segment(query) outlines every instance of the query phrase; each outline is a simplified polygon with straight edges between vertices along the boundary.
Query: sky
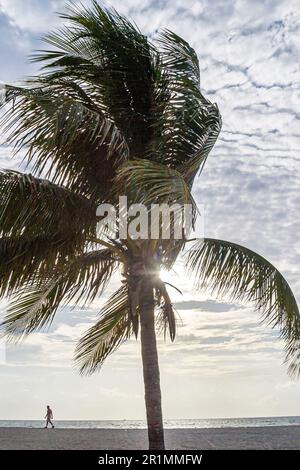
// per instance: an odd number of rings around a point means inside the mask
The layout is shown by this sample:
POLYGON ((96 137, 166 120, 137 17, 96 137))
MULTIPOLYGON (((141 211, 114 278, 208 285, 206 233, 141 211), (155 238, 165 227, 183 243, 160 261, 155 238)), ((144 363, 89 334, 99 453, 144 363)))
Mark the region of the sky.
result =
MULTIPOLYGON (((300 74, 299 65, 300 31, 298 0, 226 0, 139 0, 112 1, 108 5, 115 7, 135 21, 142 31, 152 37, 160 27, 172 29, 191 43, 199 57, 201 72, 201 87, 204 95, 219 106, 223 120, 222 132, 201 176, 195 181, 194 192, 196 200, 204 206, 205 236, 233 241, 257 251, 271 261, 285 276, 300 302, 300 219, 299 215, 300 149, 300 74)), ((211 298, 206 292, 196 293, 179 264, 172 273, 164 275, 183 291, 183 297, 174 291, 173 298, 181 319, 175 343, 158 339, 164 415, 165 419, 300 415, 300 382, 289 377, 283 362, 283 347, 277 332, 262 324, 253 306, 234 304, 211 298)), ((45 404, 51 404, 57 419, 144 419, 143 385, 139 341, 130 340, 108 359, 100 372, 88 378, 79 375, 72 361, 74 348, 81 335, 96 319, 103 301, 119 283, 115 278, 105 296, 85 310, 67 307, 59 311, 50 331, 37 333, 18 346, 7 345, 0 369, 0 419, 43 419, 45 404)), ((34 71, 27 58, 32 49, 41 48, 40 36, 59 23, 55 12, 62 9, 64 2, 57 0, 0 0, 0 81, 14 83, 34 71)), ((20 161, 8 147, 0 146, 0 168, 17 168, 20 161)), ((5 303, 1 303, 1 314, 5 313, 5 303)))

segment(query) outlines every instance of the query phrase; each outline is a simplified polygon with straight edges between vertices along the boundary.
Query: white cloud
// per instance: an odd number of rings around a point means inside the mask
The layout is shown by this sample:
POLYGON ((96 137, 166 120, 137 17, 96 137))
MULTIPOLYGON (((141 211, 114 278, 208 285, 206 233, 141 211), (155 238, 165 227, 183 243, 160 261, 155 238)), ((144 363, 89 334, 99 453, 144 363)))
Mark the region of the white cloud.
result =
POLYGON ((41 1, 39 0, 0 0, 0 12, 8 17, 11 24, 16 27, 36 34, 37 33, 45 32, 49 27, 49 21, 53 24, 56 20, 54 16, 54 12, 61 8, 66 2, 62 0, 41 1))

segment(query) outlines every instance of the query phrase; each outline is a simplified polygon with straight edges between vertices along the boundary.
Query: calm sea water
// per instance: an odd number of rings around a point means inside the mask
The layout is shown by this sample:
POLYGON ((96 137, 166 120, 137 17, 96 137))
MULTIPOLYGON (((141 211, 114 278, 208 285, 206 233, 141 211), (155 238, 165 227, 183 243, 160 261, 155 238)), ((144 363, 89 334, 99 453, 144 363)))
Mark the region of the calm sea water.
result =
MULTIPOLYGON (((165 428, 212 428, 235 427, 251 427, 274 426, 279 426, 300 425, 300 416, 290 416, 288 417, 269 417, 247 418, 210 419, 198 419, 176 420, 165 420, 165 428)), ((56 427, 61 428, 71 428, 92 429, 90 428, 129 429, 136 428, 141 429, 146 427, 145 421, 121 420, 115 420, 109 421, 103 420, 91 421, 93 420, 81 421, 76 421, 68 420, 64 421, 60 420, 55 420, 56 427)), ((32 420, 34 421, 10 420, 0 420, 0 427, 15 427, 40 428, 44 426, 44 421, 32 420)))

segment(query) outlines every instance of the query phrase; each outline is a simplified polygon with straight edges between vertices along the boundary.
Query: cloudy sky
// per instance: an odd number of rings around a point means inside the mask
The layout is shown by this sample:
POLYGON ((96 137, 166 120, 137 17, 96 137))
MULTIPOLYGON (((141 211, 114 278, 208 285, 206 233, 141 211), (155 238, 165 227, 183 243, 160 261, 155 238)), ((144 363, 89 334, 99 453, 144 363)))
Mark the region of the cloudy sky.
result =
MULTIPOLYGON (((170 28, 185 38, 195 47, 200 60, 203 94, 219 105, 223 118, 223 130, 201 176, 195 183, 195 197, 205 208, 205 235, 229 240, 245 245, 267 257, 283 272, 300 302, 300 220, 299 213, 300 151, 299 106, 300 73, 299 69, 300 23, 297 0, 161 0, 124 0, 120 2, 113 0, 108 4, 117 7, 136 22, 145 33, 152 35, 161 27, 170 28)), ((249 306, 216 302, 205 294, 194 294, 179 265, 172 275, 172 282, 183 289, 184 296, 175 295, 181 323, 175 344, 159 341, 164 413, 166 418, 195 418, 288 415, 300 415, 299 384, 287 376, 283 361, 282 345, 276 333, 260 323, 258 314, 249 306)), ((6 348, 6 360, 0 367, 0 419, 39 419, 43 417, 45 404, 51 403, 57 419, 144 419, 143 391, 139 342, 133 340, 124 345, 108 360, 100 373, 89 378, 81 378, 73 367, 72 354, 76 341, 98 315, 101 300, 92 307, 84 310, 66 308, 60 312, 50 332, 34 334, 22 346, 6 348)), ((57 0, 0 0, 0 80, 13 83, 33 71, 26 58, 32 49, 41 47, 40 36, 58 22, 54 12, 61 9, 64 2, 57 0)), ((0 147, 0 166, 7 168, 17 167, 18 159, 11 159, 10 148, 0 147)))

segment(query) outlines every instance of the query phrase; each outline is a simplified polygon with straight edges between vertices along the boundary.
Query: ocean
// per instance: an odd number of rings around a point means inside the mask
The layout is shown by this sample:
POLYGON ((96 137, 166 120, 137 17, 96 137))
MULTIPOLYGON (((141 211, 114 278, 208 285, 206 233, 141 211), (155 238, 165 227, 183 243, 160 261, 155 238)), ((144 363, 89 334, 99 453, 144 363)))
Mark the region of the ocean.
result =
MULTIPOLYGON (((173 419, 164 421, 164 425, 166 429, 183 428, 209 428, 240 427, 253 427, 276 426, 281 426, 300 425, 300 416, 289 416, 285 417, 267 417, 245 418, 200 419, 173 419)), ((78 421, 72 420, 54 420, 56 428, 101 429, 142 429, 147 427, 145 421, 137 420, 127 420, 82 420, 78 421)), ((13 427, 40 428, 44 427, 45 420, 0 420, 0 427, 13 427)))

